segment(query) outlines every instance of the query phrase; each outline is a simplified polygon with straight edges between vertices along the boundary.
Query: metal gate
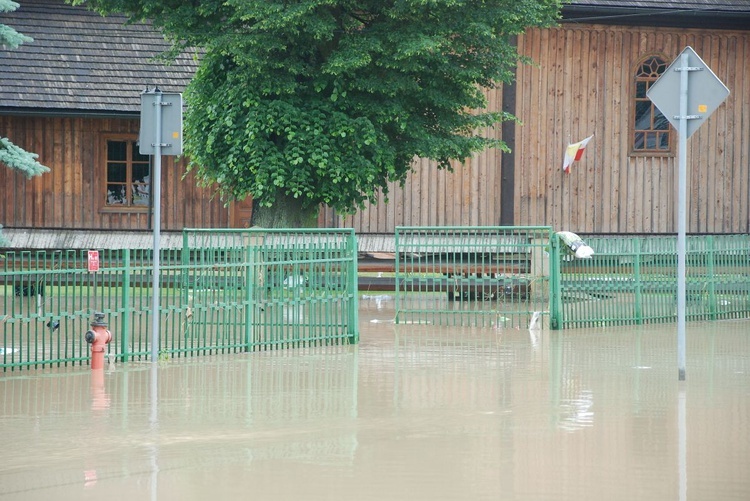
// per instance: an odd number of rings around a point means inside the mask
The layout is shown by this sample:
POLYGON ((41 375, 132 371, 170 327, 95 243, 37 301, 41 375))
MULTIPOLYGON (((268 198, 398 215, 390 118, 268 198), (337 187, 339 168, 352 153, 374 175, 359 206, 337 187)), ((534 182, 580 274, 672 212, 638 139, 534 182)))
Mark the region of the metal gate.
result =
POLYGON ((183 255, 199 264, 187 267, 186 288, 198 335, 204 335, 200 329, 210 332, 214 326, 223 329, 240 322, 253 349, 347 343, 356 343, 358 338, 357 255, 356 240, 352 229, 242 229, 213 230, 191 229, 184 232, 183 255), (235 320, 223 316, 225 305, 220 294, 216 296, 216 283, 224 289, 242 290, 252 307, 245 309, 242 317, 235 320), (235 270, 236 263, 245 263, 244 267, 235 270))
POLYGON ((556 293, 550 286, 550 262, 554 271, 557 259, 550 259, 550 253, 557 255, 556 247, 551 246, 552 229, 548 227, 397 227, 395 235, 396 265, 396 323, 423 323, 439 325, 514 327, 528 327, 548 319, 552 328, 557 328, 555 315, 550 316, 551 295, 556 293))

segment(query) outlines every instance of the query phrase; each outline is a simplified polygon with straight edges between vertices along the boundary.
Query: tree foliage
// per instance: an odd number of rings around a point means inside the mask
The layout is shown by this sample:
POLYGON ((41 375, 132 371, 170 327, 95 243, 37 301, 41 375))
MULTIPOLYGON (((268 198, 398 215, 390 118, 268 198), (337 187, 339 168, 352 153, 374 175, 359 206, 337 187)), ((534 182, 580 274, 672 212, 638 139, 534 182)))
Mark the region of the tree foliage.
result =
MULTIPOLYGON (((26 36, 19 33, 11 27, 4 24, 0 23, 0 47, 5 47, 13 49, 19 47, 22 43, 34 41, 31 37, 26 36)), ((5 12, 10 12, 14 11, 19 7, 18 3, 8 0, 0 0, 0 13, 5 12)))
POLYGON ((11 168, 19 171, 29 178, 48 172, 50 169, 37 161, 38 155, 33 153, 28 152, 17 146, 6 138, 0 138, 0 164, 4 164, 11 168))
POLYGON ((433 159, 442 168, 489 147, 506 148, 501 141, 482 136, 483 131, 513 117, 503 113, 487 111, 483 90, 511 80, 518 58, 510 37, 522 33, 527 27, 553 25, 559 14, 560 0, 197 0, 189 3, 178 0, 76 0, 104 13, 124 12, 133 21, 151 20, 175 45, 176 51, 189 46, 203 49, 198 72, 186 91, 185 150, 201 180, 208 185, 215 183, 224 197, 242 199, 249 193, 262 206, 271 207, 281 198, 297 198, 309 209, 323 202, 342 212, 350 212, 370 200, 391 181, 404 182, 415 156, 433 159))

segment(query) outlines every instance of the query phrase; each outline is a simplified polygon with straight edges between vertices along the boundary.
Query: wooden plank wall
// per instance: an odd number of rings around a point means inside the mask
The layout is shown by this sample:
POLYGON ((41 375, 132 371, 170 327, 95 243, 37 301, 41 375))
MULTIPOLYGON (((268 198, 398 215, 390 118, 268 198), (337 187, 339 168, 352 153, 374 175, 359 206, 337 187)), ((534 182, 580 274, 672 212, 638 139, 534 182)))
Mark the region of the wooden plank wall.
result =
MULTIPOLYGON (((97 145, 101 132, 138 134, 138 119, 110 119, 75 117, 36 117, 0 116, 0 135, 7 137, 18 146, 38 154, 41 163, 51 168, 51 172, 31 179, 2 166, 0 170, 0 184, 3 196, 0 202, 0 223, 7 227, 19 227, 120 230, 125 229, 149 229, 149 215, 143 212, 117 211, 102 208, 104 200, 104 173, 97 145)), ((165 230, 179 230, 185 227, 227 227, 229 212, 219 200, 212 200, 208 192, 197 187, 192 174, 183 179, 185 170, 183 161, 175 165, 174 157, 162 157, 162 216, 161 227, 165 230)))
MULTIPOLYGON (((322 227, 352 227, 359 233, 394 233, 397 225, 437 226, 459 225, 474 226, 499 224, 500 212, 501 153, 493 149, 474 156, 465 162, 453 164, 453 172, 438 170, 435 162, 423 159, 415 159, 414 169, 409 175, 403 188, 394 183, 389 184, 388 203, 382 195, 377 204, 370 204, 364 209, 351 216, 341 217, 329 208, 322 208, 319 223, 322 227)), ((494 110, 501 110, 502 89, 498 88, 486 91, 489 107, 494 110)), ((500 127, 486 131, 487 137, 500 138, 500 127)))
POLYGON ((673 133, 674 155, 665 157, 631 155, 629 147, 634 77, 638 62, 648 55, 660 55, 669 63, 689 44, 730 89, 731 95, 688 141, 689 202, 688 232, 739 233, 750 231, 750 119, 750 32, 683 30, 641 27, 631 28, 594 25, 565 25, 556 29, 531 30, 519 39, 519 52, 532 58, 539 66, 522 66, 518 72, 517 114, 523 123, 516 131, 516 202, 515 223, 522 225, 551 225, 556 228, 589 233, 676 233, 677 136, 673 133), (565 145, 582 139, 593 133, 594 137, 582 160, 574 165, 570 175, 563 175, 561 168, 565 145))

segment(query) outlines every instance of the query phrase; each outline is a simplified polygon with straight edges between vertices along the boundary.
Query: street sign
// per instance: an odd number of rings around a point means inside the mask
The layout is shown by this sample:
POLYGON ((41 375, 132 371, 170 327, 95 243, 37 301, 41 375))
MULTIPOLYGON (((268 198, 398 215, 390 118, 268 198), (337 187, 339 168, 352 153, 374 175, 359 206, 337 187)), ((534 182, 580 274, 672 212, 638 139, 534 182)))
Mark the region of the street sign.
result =
POLYGON ((671 64, 647 92, 647 96, 670 122, 675 129, 679 131, 680 123, 680 84, 683 53, 687 55, 689 72, 688 77, 687 115, 689 119, 687 123, 686 137, 690 137, 729 95, 729 90, 696 53, 689 45, 671 64))
POLYGON ((152 313, 151 354, 152 362, 157 362, 159 352, 160 308, 159 303, 160 253, 161 189, 161 164, 163 155, 180 155, 182 151, 182 94, 165 94, 157 87, 150 91, 148 89, 141 94, 141 125, 139 139, 139 152, 144 155, 151 155, 153 159, 152 171, 153 193, 152 215, 154 239, 153 249, 152 292, 152 313))
POLYGON ((182 95, 178 93, 172 94, 151 91, 141 93, 141 109, 139 143, 139 152, 143 155, 154 155, 156 151, 155 139, 156 135, 156 118, 157 94, 161 95, 161 128, 159 137, 161 141, 161 154, 171 156, 182 154, 182 95))
POLYGON ((647 92, 647 96, 669 121, 678 132, 678 137, 677 236, 677 329, 678 379, 683 382, 686 377, 686 345, 685 334, 686 312, 686 279, 687 181, 687 139, 713 112, 728 97, 729 91, 724 85, 692 49, 688 45, 647 92))
POLYGON ((88 250, 88 272, 95 272, 99 271, 99 252, 96 250, 88 250))

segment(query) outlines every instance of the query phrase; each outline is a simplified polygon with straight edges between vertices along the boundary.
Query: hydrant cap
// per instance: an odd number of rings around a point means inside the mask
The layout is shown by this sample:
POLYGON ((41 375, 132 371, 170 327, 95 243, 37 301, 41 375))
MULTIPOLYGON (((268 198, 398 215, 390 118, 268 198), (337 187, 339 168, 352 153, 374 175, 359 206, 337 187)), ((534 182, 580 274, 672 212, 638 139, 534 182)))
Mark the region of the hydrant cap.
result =
POLYGON ((95 341, 96 337, 96 333, 94 331, 90 330, 88 331, 87 331, 85 335, 85 339, 87 343, 91 344, 95 341))
POLYGON ((103 313, 95 312, 94 315, 94 321, 89 324, 93 327, 107 327, 107 323, 104 320, 105 314, 103 313))

